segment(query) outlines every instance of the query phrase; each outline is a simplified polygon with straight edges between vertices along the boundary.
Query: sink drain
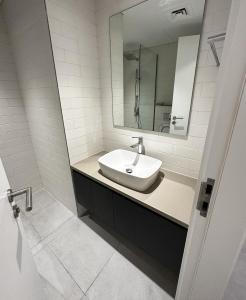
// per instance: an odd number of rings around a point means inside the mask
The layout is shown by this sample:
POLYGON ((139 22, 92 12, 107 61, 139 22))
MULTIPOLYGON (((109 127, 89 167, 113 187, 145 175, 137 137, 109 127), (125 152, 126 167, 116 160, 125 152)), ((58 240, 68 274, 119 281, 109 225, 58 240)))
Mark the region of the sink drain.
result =
POLYGON ((134 171, 130 168, 126 168, 126 172, 129 174, 130 174, 134 171))

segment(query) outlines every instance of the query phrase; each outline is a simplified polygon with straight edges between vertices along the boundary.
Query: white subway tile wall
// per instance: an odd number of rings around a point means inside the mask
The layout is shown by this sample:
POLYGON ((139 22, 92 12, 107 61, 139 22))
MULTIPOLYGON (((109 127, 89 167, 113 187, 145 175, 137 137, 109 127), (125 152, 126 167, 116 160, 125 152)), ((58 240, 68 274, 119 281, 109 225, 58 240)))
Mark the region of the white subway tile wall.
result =
POLYGON ((30 135, 28 124, 25 113, 24 106, 18 84, 15 65, 13 58, 5 24, 2 16, 2 12, 0 8, 0 156, 4 166, 12 189, 19 189, 31 185, 35 191, 42 188, 42 183, 30 135))
MULTIPOLYGON (((208 0, 205 16, 205 20, 202 35, 197 74, 195 84, 190 126, 187 138, 181 138, 126 130, 113 128, 112 115, 111 76, 110 63, 109 26, 109 17, 118 12, 142 1, 136 0, 96 0, 96 8, 97 32, 99 53, 101 94, 101 100, 103 127, 103 135, 104 149, 108 151, 117 148, 128 148, 131 143, 131 136, 138 135, 144 136, 144 142, 146 146, 147 154, 160 158, 163 162, 163 167, 170 170, 189 176, 197 178, 204 146, 210 114, 215 96, 216 81, 219 68, 216 67, 214 59, 211 54, 207 41, 207 36, 227 31, 226 28, 230 6, 230 0, 208 0)), ((221 43, 219 51, 221 54, 223 45, 221 43)))
POLYGON ((63 0, 46 0, 53 49, 58 79, 58 83, 64 120, 70 159, 70 163, 74 163, 87 157, 103 150, 102 112, 100 98, 99 65, 96 29, 95 8, 95 2, 91 0, 73 0, 69 1, 63 0))
POLYGON ((49 34, 48 27, 47 18, 43 1, 24 0, 20 2, 13 0, 8 0, 3 3, 3 11, 10 37, 15 60, 20 87, 30 128, 31 136, 44 188, 53 195, 72 211, 76 214, 76 209, 71 176, 62 116, 58 92, 49 34))

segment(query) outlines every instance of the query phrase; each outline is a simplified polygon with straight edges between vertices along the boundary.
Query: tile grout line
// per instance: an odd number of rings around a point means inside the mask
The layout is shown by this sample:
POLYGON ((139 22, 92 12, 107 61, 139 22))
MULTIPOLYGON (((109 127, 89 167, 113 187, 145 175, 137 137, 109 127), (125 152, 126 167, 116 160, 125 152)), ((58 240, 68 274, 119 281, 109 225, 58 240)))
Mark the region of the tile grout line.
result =
POLYGON ((115 248, 111 256, 110 257, 105 263, 102 267, 100 271, 98 273, 95 278, 87 289, 85 293, 86 297, 87 295, 87 293, 89 290, 93 285, 97 279, 103 271, 110 261, 115 253, 116 253, 116 252, 115 248))
POLYGON ((60 259, 49 245, 52 241, 51 241, 46 245, 49 249, 54 255, 60 263, 64 269, 71 279, 83 294, 83 298, 85 295, 85 293, 79 285, 72 275, 68 270, 60 259))
MULTIPOLYGON (((51 194, 45 189, 44 188, 40 190, 35 192, 34 194, 39 193, 44 194, 46 197, 45 193, 46 194, 51 198, 52 202, 53 203, 48 204, 41 208, 35 213, 31 214, 27 214, 24 212, 22 212, 23 214, 27 219, 30 223, 34 230, 38 235, 40 237, 40 241, 35 245, 31 248, 31 250, 35 247, 36 247, 42 242, 43 242, 49 237, 57 231, 68 221, 73 217, 75 216, 73 215, 66 220, 56 228, 53 232, 49 233, 46 237, 42 237, 41 235, 35 227, 31 220, 32 220, 32 218, 36 216, 43 211, 51 206, 56 204, 61 205, 67 210, 70 211, 51 194)), ((40 249, 36 254, 41 250, 42 249, 40 249)))
MULTIPOLYGON (((53 286, 44 276, 39 273, 38 273, 41 279, 49 284, 59 295, 63 300, 66 300, 64 296, 64 295, 61 294, 60 291, 55 288, 55 286, 53 286)), ((45 291, 45 287, 43 287, 44 292, 45 291)))
MULTIPOLYGON (((48 242, 45 246, 46 248, 47 246, 54 255, 60 263, 64 269, 68 274, 70 277, 82 292, 84 295, 85 297, 86 295, 86 294, 91 287, 95 281, 99 276, 111 259, 116 252, 116 249, 112 248, 113 250, 112 254, 108 259, 103 265, 90 285, 85 292, 79 285, 76 280, 63 263, 50 246, 49 244, 53 241, 56 237, 54 239, 48 242)), ((35 255, 40 251, 44 249, 40 249, 35 255)), ((120 241, 119 244, 120 246, 120 241)))
MULTIPOLYGON (((42 238, 34 226, 29 218, 29 216, 25 216, 29 219, 30 224, 38 234, 40 236, 41 240, 34 246, 30 249, 32 250, 40 245, 42 246, 42 243, 45 243, 42 248, 38 250, 35 254, 31 254, 35 257, 38 253, 46 248, 48 248, 56 258, 63 268, 67 274, 68 274, 72 281, 79 289, 83 294, 82 297, 86 296, 86 294, 103 271, 104 269, 111 259, 116 252, 114 248, 112 254, 108 259, 103 265, 90 285, 84 292, 75 279, 60 259, 53 250, 51 246, 50 245, 57 237, 58 239, 60 229, 74 217, 74 215, 73 215, 70 217, 61 224, 52 232, 47 235, 46 237, 42 238), (44 242, 50 238, 53 234, 55 236, 54 237, 46 243, 44 242)), ((37 192, 43 192, 48 194, 54 201, 54 203, 49 204, 40 209, 36 214, 30 215, 30 217, 34 216, 38 214, 45 209, 50 206, 60 202, 57 200, 45 190, 44 189, 40 191, 37 192)), ((118 248, 120 244, 118 241, 118 248)), ((68 210, 63 204, 62 205, 68 210)))
MULTIPOLYGON (((61 224, 52 232, 47 235, 47 236, 43 238, 39 235, 41 239, 36 245, 31 248, 31 250, 35 247, 36 247, 40 244, 45 242, 46 240, 47 239, 53 235, 55 235, 54 238, 53 238, 44 245, 43 246, 45 247, 49 245, 49 243, 51 243, 54 239, 58 237, 57 235, 56 237, 56 233, 61 229, 61 227, 65 226, 65 224, 72 220, 73 217, 74 219, 74 216, 72 216, 70 217, 61 224)), ((39 249, 35 254, 32 255, 34 256, 42 250, 44 248, 39 249)), ((34 227, 35 231, 36 231, 35 227, 32 225, 34 227)))
MULTIPOLYGON (((67 274, 68 274, 72 281, 79 289, 82 293, 83 294, 82 297, 86 296, 85 295, 85 293, 80 287, 76 281, 67 269, 59 258, 50 246, 49 244, 53 241, 55 241, 53 240, 59 236, 55 236, 54 239, 51 240, 45 244, 43 248, 40 249, 34 254, 31 255, 35 256, 40 252, 46 248, 48 248, 56 258, 63 268, 67 274)), ((62 226, 74 217, 73 215, 72 217, 71 217, 60 225, 56 230, 49 234, 49 235, 39 242, 40 243, 42 242, 50 236, 50 235, 55 234, 56 234, 57 230, 58 232, 62 226)), ((63 296, 63 295, 61 296, 65 299, 63 296)), ((40 276, 42 275, 40 274, 39 274, 40 276)))
MULTIPOLYGON (((25 220, 23 223, 22 216, 23 214, 23 218, 27 218, 25 219, 27 220, 29 224, 28 223, 28 228, 30 223, 30 227, 32 227, 32 229, 36 232, 34 233, 38 233, 37 234, 40 238, 41 240, 41 237, 39 233, 34 226, 30 220, 29 217, 27 217, 21 210, 20 216, 21 222, 22 220, 23 227, 24 229, 24 224, 25 220)), ((24 230, 25 232, 25 229, 24 230)))
POLYGON ((98 277, 101 273, 105 267, 109 262, 115 253, 117 251, 114 249, 112 254, 105 263, 100 270, 90 285, 85 292, 79 285, 76 280, 73 276, 65 266, 63 263, 53 250, 49 245, 52 241, 49 241, 46 246, 50 247, 49 248, 61 264, 65 270, 69 275, 71 279, 72 279, 82 292, 84 295, 85 297, 86 295, 86 294, 93 284, 98 277))

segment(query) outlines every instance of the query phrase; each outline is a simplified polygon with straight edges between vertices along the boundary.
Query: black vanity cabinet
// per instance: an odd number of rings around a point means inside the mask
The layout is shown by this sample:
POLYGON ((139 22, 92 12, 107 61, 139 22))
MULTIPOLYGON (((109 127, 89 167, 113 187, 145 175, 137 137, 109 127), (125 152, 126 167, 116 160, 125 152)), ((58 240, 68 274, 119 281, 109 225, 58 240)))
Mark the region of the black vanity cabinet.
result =
POLYGON ((115 221, 115 227, 116 231, 123 235, 124 237, 128 239, 135 244, 136 240, 136 228, 137 210, 137 206, 133 201, 113 192, 114 209, 115 221))
POLYGON ((97 183, 92 181, 93 182, 92 191, 92 198, 89 200, 93 201, 93 209, 92 213, 94 218, 99 221, 104 223, 110 226, 114 226, 114 213, 113 206, 112 191, 109 189, 97 183))
POLYGON ((97 220, 107 225, 159 261, 162 265, 178 274, 180 268, 183 254, 187 231, 187 229, 146 208, 130 199, 113 191, 109 188, 73 170, 72 173, 76 197, 78 202, 87 208, 93 219, 97 220))
POLYGON ((177 273, 179 272, 182 260, 187 231, 188 230, 171 221, 128 199, 123 196, 113 193, 115 220, 115 230, 118 232, 156 259, 166 267, 177 273))
POLYGON ((137 209, 136 232, 136 241, 137 245, 150 255, 154 257, 163 265, 174 272, 179 273, 181 265, 187 232, 187 229, 147 209, 143 207, 139 206, 137 209))
POLYGON ((91 212, 93 211, 93 202, 91 201, 92 195, 93 183, 90 179, 85 176, 83 176, 79 173, 74 171, 72 171, 72 175, 75 193, 76 199, 82 206, 91 212))
POLYGON ((88 210, 90 214, 92 214, 95 219, 106 224, 110 226, 114 226, 114 215, 112 199, 112 191, 98 183, 83 175, 73 170, 72 171, 73 182, 74 186, 76 199, 82 206, 88 210))

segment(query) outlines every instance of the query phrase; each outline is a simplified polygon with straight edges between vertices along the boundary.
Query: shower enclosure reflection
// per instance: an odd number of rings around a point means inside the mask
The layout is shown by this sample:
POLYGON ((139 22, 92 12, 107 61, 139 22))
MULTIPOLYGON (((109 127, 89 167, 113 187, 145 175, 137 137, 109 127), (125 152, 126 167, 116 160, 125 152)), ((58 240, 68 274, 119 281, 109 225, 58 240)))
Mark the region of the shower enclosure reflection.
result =
POLYGON ((141 45, 140 44, 138 50, 130 50, 124 51, 124 59, 123 63, 124 69, 124 122, 125 126, 135 128, 149 130, 154 130, 155 112, 156 81, 156 76, 158 55, 141 45))

